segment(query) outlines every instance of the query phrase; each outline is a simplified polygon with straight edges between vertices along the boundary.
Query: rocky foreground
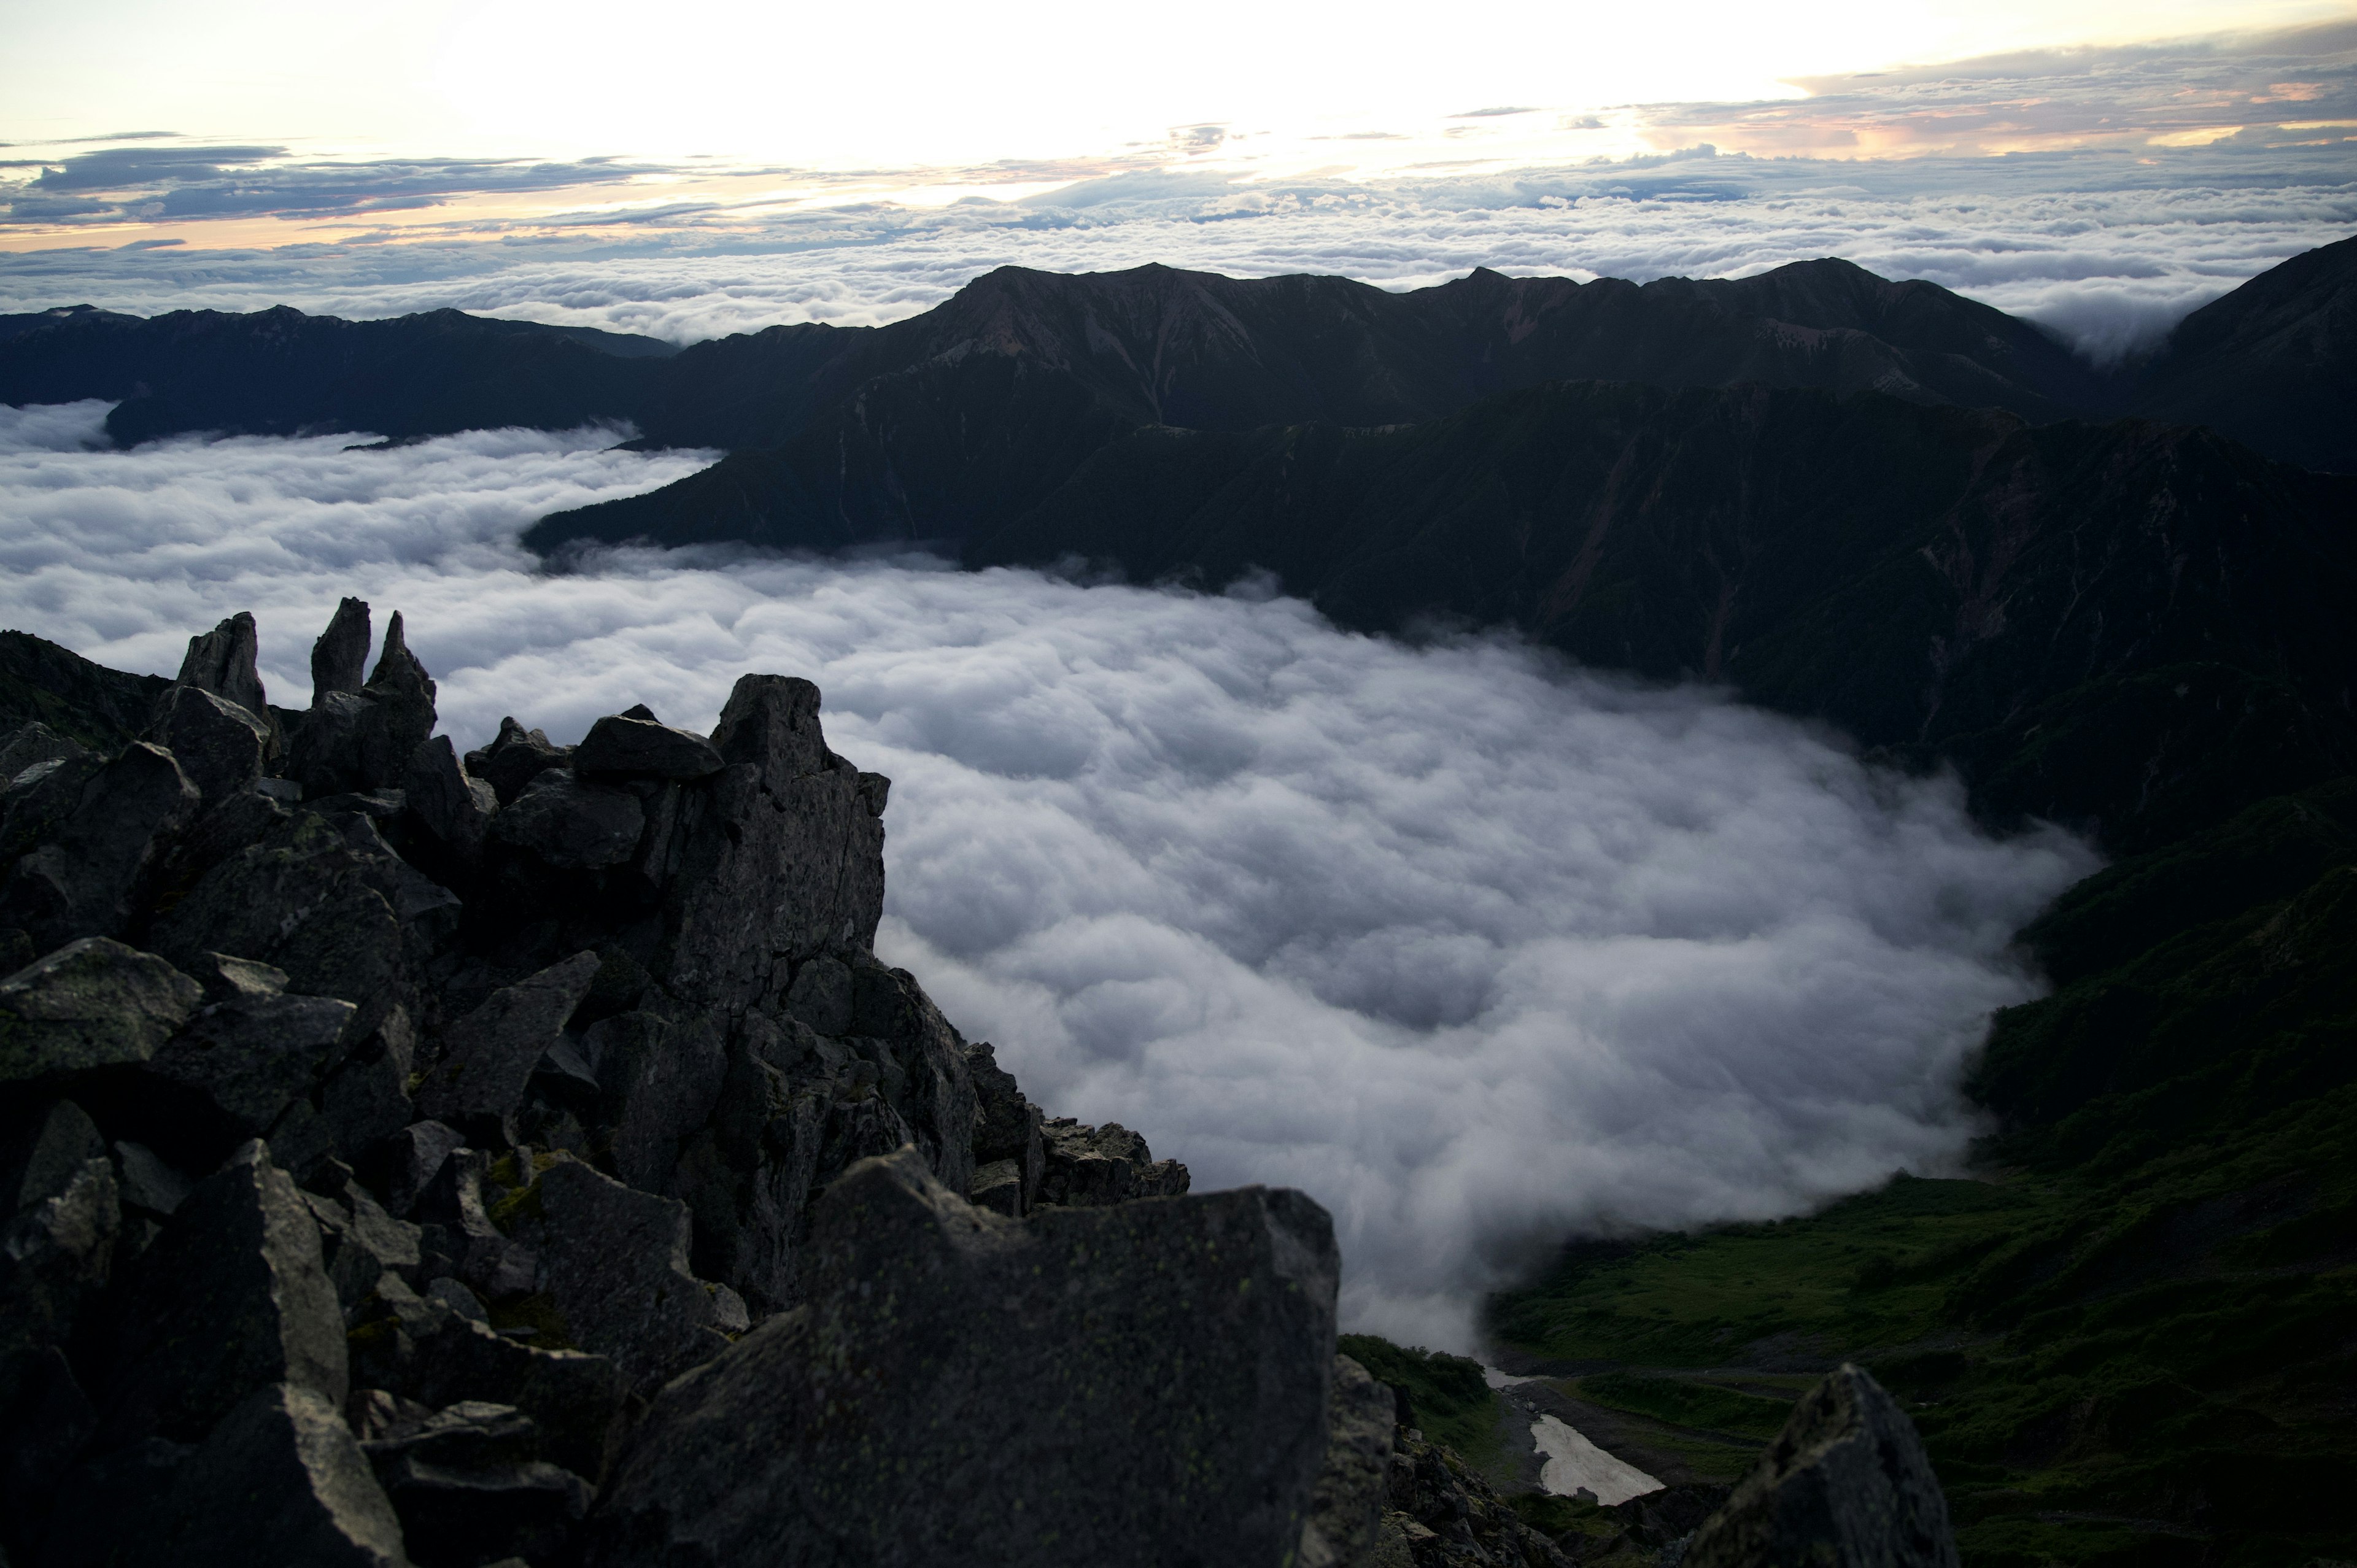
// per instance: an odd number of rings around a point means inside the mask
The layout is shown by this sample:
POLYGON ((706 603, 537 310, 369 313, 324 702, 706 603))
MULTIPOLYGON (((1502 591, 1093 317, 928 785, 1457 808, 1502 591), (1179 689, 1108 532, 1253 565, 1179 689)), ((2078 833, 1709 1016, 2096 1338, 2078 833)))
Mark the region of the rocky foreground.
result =
MULTIPOLYGON (((828 750, 810 682, 748 674, 707 737, 632 707, 565 747, 514 722, 463 759, 436 728, 435 686, 392 618, 373 674, 368 606, 347 599, 315 649, 310 707, 274 710, 258 678, 251 616, 197 638, 138 740, 105 755, 33 722, 0 744, 0 1565, 951 1564, 1559 1564, 1581 1551, 1524 1526, 1480 1478, 1403 1423, 1392 1392, 1335 1350, 1336 1248, 1329 1216, 1303 1194, 1254 1187, 1199 1196, 1133 1132, 1045 1117, 983 1045, 964 1042, 910 976, 875 959, 888 782, 828 750)), ((1940 1498, 1904 1419, 1863 1374, 1846 1370, 1803 1406, 1760 1470, 1692 1537, 1629 1536, 1687 1562, 1953 1563, 1940 1498)))

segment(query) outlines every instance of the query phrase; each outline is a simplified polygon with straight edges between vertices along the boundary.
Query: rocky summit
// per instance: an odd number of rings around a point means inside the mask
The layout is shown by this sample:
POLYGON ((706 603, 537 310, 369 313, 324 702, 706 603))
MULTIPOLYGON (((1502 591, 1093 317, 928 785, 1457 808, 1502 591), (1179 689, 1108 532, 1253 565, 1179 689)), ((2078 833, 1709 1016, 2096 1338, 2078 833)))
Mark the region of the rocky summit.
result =
MULTIPOLYGON (((436 684, 393 616, 371 672, 369 606, 348 598, 317 644, 308 708, 267 703, 250 615, 200 634, 137 728, 139 680, 58 659, 46 713, 0 740, 0 1565, 1005 1565, 1054 1561, 1199 1568, 1567 1562, 1459 1463, 1404 1424, 1391 1391, 1335 1352, 1338 1252, 1328 1215, 1301 1193, 1253 1187, 1200 1196, 1135 1132, 1044 1115, 985 1044, 965 1042, 909 974, 876 958, 888 782, 830 750, 809 682, 748 674, 707 736, 631 706, 566 747, 515 720, 466 755, 436 734, 436 684)), ((1708 1560, 1823 1539, 1846 1563, 1897 1519, 1918 1562, 1940 1558, 1946 1525, 1905 1417, 1853 1378, 1738 1492, 1708 1560)))

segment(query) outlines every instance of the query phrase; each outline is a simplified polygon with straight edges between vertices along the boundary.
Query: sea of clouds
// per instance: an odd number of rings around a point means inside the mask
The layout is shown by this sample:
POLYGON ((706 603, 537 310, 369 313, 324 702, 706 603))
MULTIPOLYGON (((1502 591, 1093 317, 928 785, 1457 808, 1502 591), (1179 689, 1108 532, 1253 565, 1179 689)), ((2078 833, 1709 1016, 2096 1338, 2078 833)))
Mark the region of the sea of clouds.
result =
POLYGON ((822 685, 831 744, 894 780, 883 954, 914 970, 969 1038, 985 1038, 1049 1112, 1125 1122, 1211 1187, 1255 1181, 1301 1186, 1334 1211, 1346 1252, 1345 1320, 1408 1339, 1471 1348, 1479 1295, 1567 1234, 1783 1215, 1908 1169, 1952 1169, 1974 1130, 1954 1084, 1993 1008, 2035 994, 2007 936, 2094 859, 2059 832, 1994 842, 1970 824, 1954 785, 1867 769, 1833 737, 1693 688, 1653 689, 1572 669, 1501 638, 1413 647, 1340 633, 1299 602, 1250 591, 1215 597, 1079 584, 1028 573, 961 574, 923 559, 833 561, 618 553, 572 575, 544 575, 514 539, 544 511, 667 483, 705 457, 609 451, 613 432, 482 432, 389 451, 349 450, 355 437, 167 441, 127 453, 102 449, 102 403, 0 413, 0 619, 121 668, 173 673, 188 635, 240 608, 258 615, 265 676, 281 703, 306 700, 308 645, 344 593, 405 614, 410 642, 438 679, 445 731, 479 745, 509 712, 572 740, 598 714, 645 701, 669 722, 705 728, 741 671, 796 672, 822 685))

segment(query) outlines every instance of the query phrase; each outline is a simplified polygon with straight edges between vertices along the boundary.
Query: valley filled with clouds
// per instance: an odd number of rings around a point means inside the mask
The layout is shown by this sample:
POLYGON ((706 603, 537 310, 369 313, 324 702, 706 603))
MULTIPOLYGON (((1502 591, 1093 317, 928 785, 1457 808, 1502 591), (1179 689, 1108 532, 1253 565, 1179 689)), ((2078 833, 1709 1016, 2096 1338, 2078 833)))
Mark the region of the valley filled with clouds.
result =
POLYGON ((1298 1184, 1334 1210, 1348 1262, 1345 1319, 1415 1340, 1470 1347, 1478 1295, 1566 1234, 1792 1213, 1889 1173, 1952 1169, 1975 1128, 1954 1084, 1993 1008, 2032 996, 2037 983, 2007 951, 2011 931, 2095 860, 2060 832, 1996 843, 1971 824, 1954 786, 1866 768, 1834 737, 1692 688, 1659 689, 1577 671, 1501 639, 1411 646, 1337 632, 1304 604, 1252 591, 1215 597, 1081 584, 1025 572, 956 573, 925 558, 834 561, 621 552, 551 576, 513 542, 544 511, 662 484, 707 459, 610 451, 613 431, 482 433, 368 452, 350 436, 102 445, 102 403, 0 413, 0 619, 121 668, 171 673, 188 633, 252 608, 274 698, 304 701, 309 644, 343 593, 404 613, 410 643, 439 681, 443 729, 463 746, 483 743, 510 712, 570 742, 597 715, 643 701, 670 723, 707 727, 737 673, 775 670, 818 682, 834 748, 893 778, 884 956, 914 970, 968 1037, 991 1039, 1031 1095, 1059 1113, 1122 1121, 1193 1167, 1198 1185, 1298 1184))

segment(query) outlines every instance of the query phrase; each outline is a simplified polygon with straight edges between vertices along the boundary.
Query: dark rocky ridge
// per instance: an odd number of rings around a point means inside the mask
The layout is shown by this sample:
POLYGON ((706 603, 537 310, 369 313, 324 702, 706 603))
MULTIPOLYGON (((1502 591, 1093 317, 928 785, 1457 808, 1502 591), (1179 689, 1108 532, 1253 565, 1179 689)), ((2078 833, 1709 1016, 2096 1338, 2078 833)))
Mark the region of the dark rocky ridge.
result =
MULTIPOLYGON (((1200 1197, 1133 1132, 1043 1117, 984 1046, 963 1042, 909 975, 874 958, 886 784, 828 750, 808 682, 748 675, 707 738, 632 708, 565 749, 515 723, 464 762, 432 731, 434 683, 393 625, 364 682, 367 606, 348 600, 319 647, 313 706, 267 717, 245 616, 200 636, 138 738, 95 751, 34 720, 0 740, 0 828, 13 858, 0 897, 0 1548, 14 1563, 341 1564, 1012 1563, 1060 1553, 1107 1563, 1564 1563, 1454 1459, 1394 1426, 1391 1393, 1335 1350, 1336 1251, 1327 1215, 1302 1194, 1252 1188, 1200 1197)), ((46 651, 65 689, 118 701, 125 680, 46 651)), ((1842 1473, 1857 1515, 1878 1508, 1873 1477, 1842 1473)), ((69 729, 99 736, 123 715, 74 709, 69 729)))

